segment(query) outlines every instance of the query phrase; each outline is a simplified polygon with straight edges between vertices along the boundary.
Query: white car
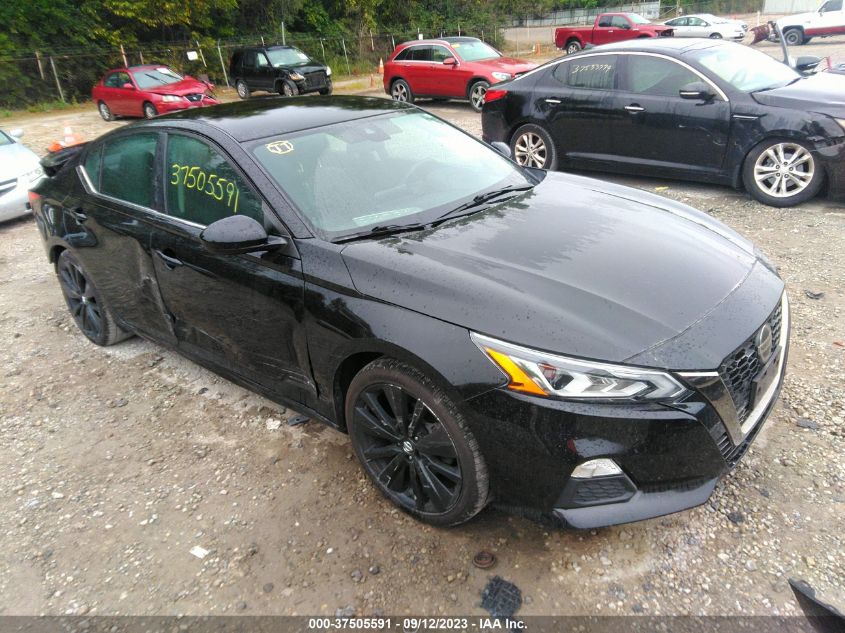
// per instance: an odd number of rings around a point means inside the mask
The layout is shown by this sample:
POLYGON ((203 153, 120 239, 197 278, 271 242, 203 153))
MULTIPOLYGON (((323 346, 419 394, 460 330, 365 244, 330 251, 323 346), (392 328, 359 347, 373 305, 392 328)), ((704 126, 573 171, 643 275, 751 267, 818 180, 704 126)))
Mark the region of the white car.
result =
POLYGON ((845 11, 843 11, 843 0, 828 0, 821 5, 817 11, 788 16, 781 18, 776 21, 788 45, 799 45, 807 43, 814 37, 826 37, 836 35, 845 35, 845 11))
POLYGON ((44 175, 37 155, 18 141, 23 134, 22 130, 13 130, 7 133, 0 130, 0 222, 23 216, 30 212, 28 201, 28 192, 44 175))
POLYGON ((739 40, 744 38, 747 31, 747 25, 739 21, 722 18, 708 14, 696 14, 678 17, 667 21, 663 25, 673 27, 675 37, 688 37, 739 40))

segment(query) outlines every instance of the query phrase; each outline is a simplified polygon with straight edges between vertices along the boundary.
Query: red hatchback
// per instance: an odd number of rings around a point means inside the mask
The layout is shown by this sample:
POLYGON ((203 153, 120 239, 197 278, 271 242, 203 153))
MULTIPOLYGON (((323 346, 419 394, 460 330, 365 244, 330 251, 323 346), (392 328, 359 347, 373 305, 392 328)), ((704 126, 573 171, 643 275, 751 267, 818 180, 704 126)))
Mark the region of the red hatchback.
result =
POLYGON ((113 120, 115 116, 129 116, 150 118, 162 113, 219 104, 213 93, 214 85, 187 76, 183 76, 168 67, 159 65, 144 65, 108 71, 92 90, 92 99, 96 104, 103 119, 107 121, 113 120))
POLYGON ((442 39, 409 41, 398 46, 384 68, 384 89, 394 100, 412 102, 417 97, 468 99, 474 110, 480 111, 488 88, 491 84, 510 79, 535 68, 537 64, 507 57, 477 38, 465 37, 447 37, 442 39))

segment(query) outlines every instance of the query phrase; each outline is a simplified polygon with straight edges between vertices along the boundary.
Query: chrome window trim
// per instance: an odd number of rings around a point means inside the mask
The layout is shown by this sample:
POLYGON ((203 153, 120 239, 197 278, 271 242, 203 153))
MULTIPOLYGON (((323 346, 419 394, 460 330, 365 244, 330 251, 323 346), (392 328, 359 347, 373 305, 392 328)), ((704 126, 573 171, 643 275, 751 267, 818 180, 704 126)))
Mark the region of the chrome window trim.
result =
MULTIPOLYGON (((451 52, 450 56, 455 57, 458 62, 463 61, 449 45, 442 43, 432 44, 434 43, 421 43, 410 45, 402 49, 402 51, 408 51, 414 48, 419 48, 425 46, 432 47, 430 48, 439 47, 446 48, 447 51, 451 52)), ((442 65, 442 62, 438 62, 431 60, 427 61, 423 60, 393 60, 393 63, 412 63, 435 64, 442 65)))
MULTIPOLYGON (((632 51, 630 52, 619 52, 620 55, 642 56, 657 57, 677 64, 685 68, 695 74, 714 89, 723 101, 729 102, 727 95, 711 80, 702 73, 685 62, 673 57, 662 54, 647 52, 632 51)), ((620 92, 628 92, 634 94, 642 94, 631 91, 626 91, 620 90, 620 92)), ((669 99, 674 97, 665 97, 669 99)))

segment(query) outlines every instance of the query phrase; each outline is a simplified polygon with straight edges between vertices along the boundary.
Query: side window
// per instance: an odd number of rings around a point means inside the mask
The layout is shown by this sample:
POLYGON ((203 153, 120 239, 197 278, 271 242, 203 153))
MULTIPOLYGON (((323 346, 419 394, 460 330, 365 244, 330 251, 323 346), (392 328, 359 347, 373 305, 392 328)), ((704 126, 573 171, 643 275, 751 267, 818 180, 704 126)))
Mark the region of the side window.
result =
POLYGON ((124 72, 117 73, 118 77, 118 87, 122 87, 128 83, 133 83, 128 73, 124 72))
POLYGON ((158 136, 156 133, 140 133, 120 137, 106 142, 103 147, 101 161, 100 192, 113 198, 151 208, 156 208, 155 195, 155 159, 158 136))
POLYGON ((629 29, 631 26, 630 22, 623 16, 614 15, 616 16, 612 16, 611 22, 611 26, 615 28, 629 29))
POLYGON ((598 26, 601 27, 610 27, 612 23, 612 16, 602 16, 599 21, 598 26))
POLYGON ((408 59, 409 57, 409 53, 411 49, 407 48, 400 51, 400 52, 394 59, 394 61, 404 61, 408 59))
POLYGON ((432 50, 432 46, 416 46, 411 49, 410 59, 414 61, 431 61, 432 50))
POLYGON ((255 51, 245 51, 243 57, 243 68, 254 68, 256 63, 256 55, 255 51))
POLYGON ((824 12, 833 11, 842 11, 842 0, 828 0, 821 8, 824 12))
POLYGON ((432 46, 432 61, 441 63, 447 58, 455 56, 445 47, 441 46, 432 46))
POLYGON ((679 97, 679 90, 684 86, 692 82, 701 81, 700 77, 688 69, 675 62, 661 58, 648 56, 632 55, 627 57, 626 90, 640 94, 670 97, 679 97))
POLYGON ((204 142, 187 136, 173 134, 168 136, 166 163, 167 168, 166 189, 167 213, 172 216, 205 226, 232 214, 248 215, 264 225, 264 218, 260 199, 223 156, 204 142))
POLYGON ((119 78, 119 72, 115 72, 108 75, 104 81, 104 86, 111 87, 120 87, 119 78))
POLYGON ((257 67, 264 68, 270 66, 270 64, 265 53, 263 52, 257 52, 257 67))
POLYGON ((691 17, 689 18, 688 19, 688 25, 698 27, 707 26, 707 23, 703 20, 699 18, 691 17))
POLYGON ((602 55, 583 58, 583 59, 560 64, 555 68, 554 75, 557 80, 570 87, 606 90, 611 90, 615 88, 615 82, 617 59, 617 55, 602 55))
POLYGON ((83 165, 86 173, 91 183, 96 191, 100 191, 100 170, 102 146, 97 146, 90 149, 83 165))

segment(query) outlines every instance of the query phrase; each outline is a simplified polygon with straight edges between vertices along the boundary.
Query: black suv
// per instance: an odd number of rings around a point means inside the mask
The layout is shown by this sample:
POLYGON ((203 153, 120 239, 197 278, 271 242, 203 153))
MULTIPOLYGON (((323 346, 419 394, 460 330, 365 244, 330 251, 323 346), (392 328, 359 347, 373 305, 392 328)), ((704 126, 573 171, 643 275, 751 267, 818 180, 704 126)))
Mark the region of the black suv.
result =
POLYGON ((231 58, 229 71, 240 98, 247 99, 254 90, 276 92, 284 96, 291 96, 313 92, 318 92, 322 95, 329 95, 332 91, 331 68, 313 60, 305 53, 293 46, 272 46, 268 47, 249 47, 235 50, 231 58))

